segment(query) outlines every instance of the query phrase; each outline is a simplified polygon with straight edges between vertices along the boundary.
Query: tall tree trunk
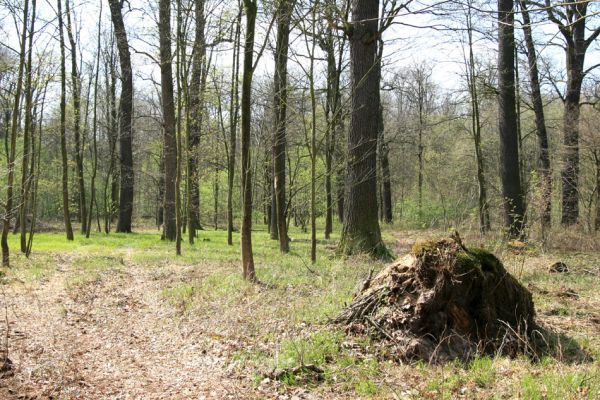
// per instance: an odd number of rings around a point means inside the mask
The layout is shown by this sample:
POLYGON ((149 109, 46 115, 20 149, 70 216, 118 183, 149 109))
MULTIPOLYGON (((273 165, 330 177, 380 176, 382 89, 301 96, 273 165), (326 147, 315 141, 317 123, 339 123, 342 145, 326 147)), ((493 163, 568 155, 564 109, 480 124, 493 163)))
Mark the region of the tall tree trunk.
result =
POLYGON ((484 234, 491 229, 489 206, 487 198, 487 186, 485 176, 484 159, 481 142, 481 124, 479 104, 479 96, 477 83, 476 62, 473 49, 474 45, 473 40, 473 13, 472 4, 470 1, 466 17, 467 19, 467 32, 469 55, 465 61, 467 65, 467 73, 471 107, 471 126, 475 150, 478 188, 478 212, 480 233, 484 234))
POLYGON ((71 14, 70 0, 66 0, 67 32, 70 45, 71 61, 71 74, 72 92, 73 110, 74 114, 73 127, 75 147, 75 164, 78 187, 78 198, 79 216, 81 223, 81 231, 84 235, 87 231, 86 225, 87 223, 87 206, 85 196, 85 189, 83 167, 83 152, 81 140, 81 95, 80 78, 77 66, 77 45, 74 38, 71 14))
POLYGON ((251 145, 251 97, 252 81, 254 69, 253 64, 253 58, 255 29, 257 10, 257 4, 256 0, 244 0, 244 7, 246 15, 246 33, 245 37, 243 71, 241 106, 241 174, 242 200, 242 221, 241 236, 242 258, 243 278, 249 281, 257 281, 254 264, 252 243, 252 168, 250 147, 251 145))
POLYGON ((87 225, 86 238, 90 238, 94 203, 96 200, 96 188, 95 184, 97 172, 98 162, 97 139, 97 114, 98 92, 98 82, 100 71, 101 43, 102 3, 100 5, 100 10, 98 20, 98 34, 97 38, 96 61, 94 81, 94 100, 92 122, 92 147, 93 155, 92 153, 93 161, 92 174, 90 184, 90 202, 89 215, 87 225))
POLYGON ((596 231, 600 231, 600 150, 595 153, 596 175, 596 208, 595 229, 596 231))
POLYGON ((132 228, 132 222, 134 187, 134 177, 132 143, 133 92, 133 86, 131 62, 127 36, 123 21, 121 10, 122 2, 118 0, 109 0, 109 5, 111 10, 111 14, 119 56, 122 82, 120 102, 119 101, 120 118, 119 141, 120 169, 119 214, 116 231, 130 233, 132 228))
POLYGON ((21 202, 19 212, 21 224, 20 225, 20 246, 22 254, 27 252, 27 222, 28 202, 33 174, 34 157, 35 158, 33 146, 35 138, 33 134, 35 123, 32 119, 32 104, 33 90, 32 86, 33 72, 32 58, 33 48, 33 42, 36 14, 36 0, 31 0, 32 12, 30 25, 28 33, 29 37, 28 43, 27 58, 25 90, 25 118, 23 140, 22 175, 21 184, 21 202))
POLYGON ((189 195, 188 204, 188 241, 193 244, 196 234, 196 230, 200 228, 200 198, 199 189, 198 156, 203 117, 204 104, 204 94, 206 77, 205 68, 206 47, 205 34, 204 0, 195 1, 195 18, 196 22, 193 52, 190 105, 189 106, 191 114, 188 136, 188 176, 187 174, 189 195))
POLYGON ((520 176, 519 159, 519 149, 517 123, 515 89, 515 53, 513 0, 498 0, 498 13, 499 17, 498 30, 498 46, 499 52, 498 58, 499 84, 499 109, 498 113, 499 119, 500 151, 500 171, 502 187, 502 193, 504 200, 504 211, 505 225, 511 237, 521 237, 523 228, 524 216, 523 196, 520 176))
POLYGON ((344 224, 340 244, 341 251, 346 254, 353 254, 359 252, 367 252, 377 257, 389 258, 389 254, 382 241, 377 212, 377 182, 376 177, 377 115, 379 108, 379 75, 376 70, 376 60, 378 29, 378 2, 363 0, 353 0, 352 9, 352 26, 349 32, 351 76, 351 105, 350 124, 348 134, 348 156, 346 176, 346 200, 344 215, 344 224))
POLYGON ((539 74, 537 62, 537 56, 533 39, 532 29, 530 17, 527 7, 528 1, 524 0, 520 0, 520 4, 524 23, 523 28, 524 36, 527 52, 531 90, 531 97, 535 118, 538 149, 537 166, 540 181, 539 186, 539 193, 541 201, 541 222, 543 231, 550 227, 551 223, 552 187, 552 172, 550 162, 550 156, 548 136, 546 127, 542 96, 540 87, 539 74))
MULTIPOLYGON (((389 147, 385 140, 384 127, 383 108, 380 104, 377 114, 377 122, 378 144, 377 148, 379 168, 381 172, 381 184, 379 188, 381 208, 380 212, 385 223, 389 224, 393 222, 391 191, 391 184, 389 162, 389 147)), ((384 42, 379 36, 376 63, 376 68, 378 76, 381 81, 382 63, 384 42)), ((379 95, 379 90, 377 94, 379 95)))
MULTIPOLYGON (((29 235, 25 253, 26 257, 29 257, 31 253, 35 231, 37 215, 38 193, 38 187, 39 181, 41 160, 42 138, 44 110, 48 85, 49 85, 51 79, 47 79, 44 84, 44 88, 41 94, 41 100, 37 101, 40 106, 40 111, 38 121, 38 129, 37 146, 35 143, 35 135, 32 136, 32 164, 31 162, 33 180, 31 205, 32 211, 32 215, 29 230, 29 235)), ((37 115, 37 111, 33 113, 37 115)))
MULTIPOLYGON (((12 114, 10 141, 10 149, 7 149, 8 164, 7 191, 7 197, 5 205, 5 212, 3 220, 3 225, 1 241, 2 255, 2 265, 8 268, 10 265, 10 259, 8 241, 9 227, 13 212, 13 200, 16 147, 19 120, 20 100, 23 82, 23 78, 25 63, 25 52, 26 44, 27 26, 29 15, 29 1, 25 0, 23 11, 23 23, 20 44, 19 63, 17 79, 17 84, 15 89, 14 102, 12 114)), ((60 0, 59 1, 59 14, 60 12, 60 0)))
POLYGON ((176 200, 175 196, 176 186, 177 158, 177 144, 175 128, 175 118, 174 97, 173 90, 171 41, 170 16, 170 0, 160 0, 159 5, 159 16, 160 56, 161 84, 163 119, 163 141, 165 165, 164 218, 164 236, 166 240, 172 241, 176 240, 177 233, 176 208, 176 200))
POLYGON ((240 3, 240 11, 237 16, 234 36, 231 85, 229 112, 230 119, 229 128, 228 176, 227 211, 227 241, 228 245, 233 245, 233 197, 234 185, 235 163, 237 148, 237 133, 239 102, 239 82, 238 78, 239 72, 240 49, 241 33, 241 22, 242 8, 240 3))
POLYGON ((586 21, 588 17, 588 6, 591 1, 581 1, 552 6, 550 0, 545 0, 546 10, 549 19, 557 25, 565 41, 566 66, 567 72, 566 92, 564 98, 564 134, 563 141, 564 149, 561 175, 562 187, 562 215, 561 222, 566 225, 576 224, 579 216, 579 202, 578 181, 580 168, 579 163, 579 126, 581 89, 585 75, 598 66, 598 64, 584 71, 586 53, 590 46, 600 35, 600 28, 590 29, 591 32, 586 39, 586 21), (555 11, 555 7, 563 9, 555 11))
POLYGON ((281 253, 289 253, 289 244, 285 212, 286 205, 285 192, 286 171, 285 166, 286 161, 287 89, 287 66, 291 15, 294 7, 295 0, 280 0, 277 11, 277 34, 275 56, 274 90, 275 94, 274 104, 275 114, 275 126, 276 130, 273 148, 274 189, 276 204, 276 221, 281 253))
POLYGON ((309 73, 309 85, 311 105, 311 137, 310 146, 311 168, 311 198, 310 209, 311 231, 311 261, 314 265, 317 259, 316 250, 317 245, 316 232, 316 171, 317 151, 316 134, 317 130, 316 101, 315 85, 314 70, 316 39, 315 25, 317 24, 316 19, 316 9, 318 6, 318 0, 315 0, 312 6, 312 19, 311 24, 312 30, 311 34, 312 38, 312 45, 309 51, 310 62, 309 73))
POLYGON ((59 29, 59 34, 61 53, 61 87, 60 110, 60 125, 62 168, 62 187, 63 213, 67 240, 74 240, 69 207, 69 197, 68 186, 69 188, 68 173, 67 144, 66 139, 66 77, 65 54, 65 46, 61 4, 61 0, 57 0, 57 9, 59 29))

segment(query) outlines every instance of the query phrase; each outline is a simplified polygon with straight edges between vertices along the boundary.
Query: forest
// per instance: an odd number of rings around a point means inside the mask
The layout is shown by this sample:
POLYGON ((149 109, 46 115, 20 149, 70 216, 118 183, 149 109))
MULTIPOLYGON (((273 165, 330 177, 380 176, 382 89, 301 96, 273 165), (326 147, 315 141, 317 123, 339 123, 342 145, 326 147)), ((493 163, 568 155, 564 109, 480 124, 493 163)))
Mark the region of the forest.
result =
POLYGON ((592 0, 159 0, 0 0, 0 211, 2 263, 0 277, 0 399, 521 399, 600 399, 600 2, 592 0))

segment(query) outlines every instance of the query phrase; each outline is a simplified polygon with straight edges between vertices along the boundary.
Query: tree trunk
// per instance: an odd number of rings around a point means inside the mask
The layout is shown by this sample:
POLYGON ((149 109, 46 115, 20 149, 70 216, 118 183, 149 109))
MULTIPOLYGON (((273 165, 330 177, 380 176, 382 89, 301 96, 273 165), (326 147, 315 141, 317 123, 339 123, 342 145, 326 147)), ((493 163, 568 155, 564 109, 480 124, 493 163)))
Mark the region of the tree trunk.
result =
POLYGON ((285 213, 286 203, 285 194, 286 169, 285 171, 286 153, 287 77, 287 66, 291 15, 294 7, 295 0, 279 0, 279 5, 277 11, 277 32, 275 56, 275 64, 274 85, 275 97, 274 102, 276 131, 273 148, 273 168, 274 188, 276 204, 276 221, 281 253, 289 253, 289 245, 285 213))
POLYGON ((600 231, 600 151, 598 151, 595 156, 596 172, 596 208, 595 229, 596 231, 600 231))
POLYGON ((111 14, 119 56, 121 72, 122 85, 119 106, 120 123, 119 136, 120 169, 119 214, 116 232, 120 232, 131 233, 132 222, 134 187, 133 152, 132 151, 132 125, 133 89, 132 72, 129 48, 127 36, 123 21, 121 10, 122 2, 118 0, 109 0, 109 5, 111 10, 111 14))
POLYGON ((32 104, 33 90, 32 85, 33 71, 32 66, 33 40, 36 15, 36 0, 32 0, 32 12, 31 21, 28 33, 29 35, 27 60, 26 73, 27 73, 25 87, 25 119, 23 137, 22 177, 21 182, 21 202, 19 212, 21 224, 20 225, 20 246, 22 254, 27 252, 27 222, 28 202, 31 185, 31 181, 33 177, 34 153, 33 145, 35 140, 33 134, 35 123, 32 119, 32 104))
POLYGON ((77 45, 74 38, 71 14, 70 0, 66 0, 67 32, 70 45, 71 61, 71 71, 72 93, 73 108, 74 116, 73 127, 75 147, 75 164, 78 187, 78 196, 79 216, 81 224, 81 231, 84 235, 87 231, 86 225, 87 223, 87 206, 85 196, 85 189, 83 167, 83 152, 81 140, 81 95, 80 78, 77 66, 77 45))
MULTIPOLYGON (((391 184, 389 162, 389 147, 385 140, 384 129, 383 107, 380 105, 377 114, 378 145, 377 148, 379 167, 381 174, 381 184, 379 188, 381 209, 380 210, 383 221, 388 224, 393 223, 391 191, 391 184)), ((378 40, 378 45, 376 67, 377 73, 379 76, 379 80, 381 80, 381 75, 383 51, 384 42, 380 37, 378 40)), ((379 90, 377 94, 379 95, 379 90)))
POLYGON ((177 161, 177 145, 175 127, 175 115, 172 72, 172 66, 170 15, 170 0, 160 0, 159 11, 160 61, 163 122, 163 137, 164 159, 165 168, 164 173, 165 177, 164 218, 163 224, 164 230, 164 239, 171 241, 176 240, 177 233, 176 208, 176 183, 177 161))
POLYGON ((346 175, 346 200, 344 215, 344 224, 340 244, 341 251, 346 254, 368 252, 374 256, 388 258, 389 254, 382 241, 377 212, 377 182, 376 177, 377 115, 379 108, 379 75, 376 70, 376 60, 378 29, 378 2, 363 0, 354 0, 352 6, 352 26, 349 33, 351 76, 351 110, 348 137, 348 157, 346 175))
POLYGON ((63 211, 67 240, 74 240, 70 217, 69 202, 69 197, 68 186, 69 188, 68 173, 67 144, 66 139, 66 77, 65 54, 65 47, 61 4, 61 0, 57 0, 57 8, 61 54, 61 88, 60 111, 60 125, 62 168, 62 189, 63 211))
POLYGON ((502 193, 504 200, 504 211, 505 225, 510 237, 521 237, 523 228, 524 218, 523 196, 520 176, 519 159, 519 147, 517 125, 515 89, 515 53, 513 0, 498 0, 498 7, 499 20, 498 27, 498 42, 499 48, 498 63, 499 79, 498 83, 499 91, 499 109, 500 159, 500 171, 502 187, 502 193))
POLYGON ((487 198, 487 187, 484 169, 484 158, 481 143, 481 124, 479 104, 479 96, 477 83, 476 62, 473 49, 474 44, 473 39, 472 3, 469 3, 469 7, 466 15, 467 21, 467 32, 469 51, 469 58, 465 61, 467 65, 467 73, 469 90, 471 105, 471 126, 475 150, 478 188, 478 212, 480 233, 484 234, 491 229, 489 210, 489 206, 487 198))
POLYGON ((87 223, 86 238, 90 238, 94 203, 96 200, 96 188, 95 184, 97 172, 98 162, 97 139, 97 118, 98 82, 100 70, 101 44, 102 3, 101 2, 98 20, 98 29, 95 73, 94 82, 94 100, 92 122, 92 151, 93 163, 92 174, 90 182, 90 202, 89 215, 87 223))
MULTIPOLYGON (((7 194, 1 241, 2 255, 2 266, 8 268, 10 265, 10 261, 8 241, 9 227, 13 212, 13 201, 15 160, 16 152, 16 142, 18 130, 20 104, 20 100, 23 82, 23 78, 25 63, 25 52, 26 44, 27 24, 29 16, 28 11, 29 1, 25 0, 23 12, 23 23, 20 44, 19 63, 16 89, 15 87, 14 104, 12 114, 11 130, 10 137, 10 148, 7 152, 8 161, 7 194)), ((60 9, 60 0, 59 1, 59 11, 60 9)))
POLYGON ((188 136, 188 177, 187 175, 189 196, 188 203, 188 241, 193 244, 196 234, 196 230, 200 228, 200 197, 199 190, 198 157, 200 139, 202 128, 204 104, 204 94, 206 77, 205 68, 206 44, 204 31, 205 27, 204 6, 204 0, 200 0, 195 2, 195 20, 196 20, 194 45, 193 50, 192 73, 190 89, 191 94, 190 99, 190 109, 191 115, 188 136))
POLYGON ((242 198, 242 217, 241 240, 242 256, 243 278, 249 281, 257 281, 254 264, 252 243, 252 168, 250 147, 251 145, 251 95, 253 72, 253 55, 254 47, 255 27, 257 11, 257 4, 256 0, 244 0, 244 6, 246 14, 246 30, 244 50, 243 76, 242 85, 241 112, 241 176, 242 198))
POLYGON ((238 91, 239 87, 238 80, 240 52, 241 28, 241 19, 242 11, 240 6, 240 11, 237 16, 234 39, 233 50, 232 80, 230 96, 229 113, 230 118, 229 135, 228 173, 227 213, 227 241, 228 245, 233 245, 233 197, 234 185, 235 163, 237 147, 237 131, 239 104, 238 101, 238 91))
POLYGON ((546 127, 542 96, 540 86, 536 52, 533 38, 531 22, 527 5, 528 1, 524 0, 520 0, 520 4, 523 18, 523 29, 528 58, 529 74, 531 89, 531 99, 535 116, 536 129, 538 148, 537 167, 540 181, 539 186, 539 193, 541 201, 541 222, 543 231, 550 227, 551 223, 552 181, 552 176, 548 138, 546 127))

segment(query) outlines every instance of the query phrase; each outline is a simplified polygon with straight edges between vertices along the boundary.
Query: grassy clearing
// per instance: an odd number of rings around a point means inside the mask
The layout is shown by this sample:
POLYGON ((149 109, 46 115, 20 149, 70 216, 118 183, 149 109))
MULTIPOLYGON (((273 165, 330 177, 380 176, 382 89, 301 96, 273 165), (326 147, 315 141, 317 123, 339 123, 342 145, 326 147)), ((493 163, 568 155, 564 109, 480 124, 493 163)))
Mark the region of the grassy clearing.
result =
MULTIPOLYGON (((600 364, 596 361, 581 363, 568 362, 569 343, 575 343, 596 360, 600 359, 600 296, 598 292, 600 252, 564 250, 532 245, 516 253, 498 238, 465 237, 465 242, 493 250, 504 262, 508 270, 532 290, 540 324, 564 337, 564 357, 546 358, 536 363, 531 360, 481 357, 466 365, 459 363, 433 367, 424 363, 399 365, 376 358, 368 338, 349 337, 327 323, 352 297, 358 286, 371 269, 377 270, 383 266, 364 258, 339 259, 333 252, 335 240, 319 242, 318 260, 315 266, 309 264, 309 235, 293 229, 292 254, 280 256, 277 242, 270 240, 265 230, 254 232, 255 258, 259 279, 271 286, 267 288, 247 284, 240 277, 238 234, 233 246, 226 246, 226 231, 201 231, 195 245, 183 244, 183 256, 176 258, 173 244, 160 241, 158 231, 144 231, 134 234, 93 234, 89 240, 77 235, 75 242, 67 242, 60 233, 43 233, 36 235, 33 255, 29 260, 16 253, 17 236, 10 237, 13 269, 3 271, 5 283, 17 293, 24 287, 28 290, 53 280, 60 283, 68 296, 80 302, 80 293, 94 290, 97 296, 108 295, 117 285, 113 283, 104 287, 104 281, 116 280, 123 286, 134 284, 130 275, 147 284, 148 295, 157 298, 170 316, 180 325, 188 324, 222 347, 227 361, 223 366, 248 383, 250 390, 259 397, 269 398, 303 389, 321 398, 461 398, 591 399, 600 397, 600 364), (324 371, 318 378, 302 372, 284 374, 279 380, 267 379, 274 370, 290 370, 309 363, 324 371), (550 274, 548 266, 559 259, 570 267, 569 274, 550 274)), ((394 253, 403 253, 417 237, 440 236, 439 232, 396 231, 388 227, 383 236, 394 253)))

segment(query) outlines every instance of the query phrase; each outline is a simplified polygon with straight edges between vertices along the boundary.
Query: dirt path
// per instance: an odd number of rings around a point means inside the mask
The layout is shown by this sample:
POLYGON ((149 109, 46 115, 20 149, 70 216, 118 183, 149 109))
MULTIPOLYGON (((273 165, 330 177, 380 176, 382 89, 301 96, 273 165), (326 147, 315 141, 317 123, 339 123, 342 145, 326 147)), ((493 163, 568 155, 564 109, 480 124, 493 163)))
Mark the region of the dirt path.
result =
MULTIPOLYGON (((40 282, 12 285, 6 289, 4 297, 8 305, 10 357, 14 364, 14 376, 0 381, 0 398, 161 399, 233 399, 254 397, 248 383, 234 377, 227 367, 224 344, 206 334, 202 326, 176 317, 161 295, 161 282, 154 271, 132 264, 125 255, 124 264, 95 274, 81 274, 63 257, 57 257, 57 271, 49 278, 40 282)), ((0 331, 5 332, 5 323, 0 323, 0 331)))

